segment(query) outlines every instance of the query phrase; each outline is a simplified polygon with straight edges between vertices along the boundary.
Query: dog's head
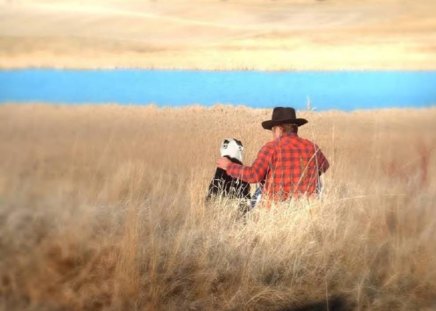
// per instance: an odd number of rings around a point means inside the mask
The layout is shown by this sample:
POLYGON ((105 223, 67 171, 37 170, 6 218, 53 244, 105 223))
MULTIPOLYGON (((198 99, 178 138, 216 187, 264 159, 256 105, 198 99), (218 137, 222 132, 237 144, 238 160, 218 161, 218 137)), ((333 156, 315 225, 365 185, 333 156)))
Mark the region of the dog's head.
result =
POLYGON ((233 138, 225 138, 222 143, 220 150, 221 156, 229 156, 230 158, 234 158, 242 162, 243 156, 243 147, 242 142, 238 140, 233 138))

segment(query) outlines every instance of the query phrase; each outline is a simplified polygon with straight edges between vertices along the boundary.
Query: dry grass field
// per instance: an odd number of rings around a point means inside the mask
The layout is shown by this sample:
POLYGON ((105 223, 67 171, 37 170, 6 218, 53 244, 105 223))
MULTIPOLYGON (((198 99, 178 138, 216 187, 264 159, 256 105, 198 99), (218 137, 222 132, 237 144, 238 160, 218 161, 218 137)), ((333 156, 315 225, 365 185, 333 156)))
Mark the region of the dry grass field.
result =
POLYGON ((226 137, 240 138, 245 146, 245 163, 251 163, 259 147, 270 139, 270 133, 261 129, 260 122, 270 117, 270 111, 226 106, 162 109, 152 106, 143 107, 110 105, 96 106, 71 106, 35 104, 9 104, 0 106, 0 310, 294 310, 312 303, 321 303, 321 310, 333 310, 341 302, 344 310, 434 310, 436 306, 436 208, 436 109, 360 111, 354 112, 301 112, 311 123, 301 128, 300 135, 317 141, 332 165, 325 177, 325 194, 321 200, 289 202, 267 209, 257 209, 242 217, 237 212, 237 203, 230 201, 204 202, 206 189, 213 174, 221 140, 226 137))
POLYGON ((62 0, 0 0, 0 68, 52 67, 69 68, 104 68, 123 67, 146 68, 232 69, 290 70, 319 69, 407 69, 423 70, 436 69, 436 1, 432 0, 248 0, 212 0, 172 1, 158 0, 143 1, 133 0, 98 0, 84 1, 62 0))

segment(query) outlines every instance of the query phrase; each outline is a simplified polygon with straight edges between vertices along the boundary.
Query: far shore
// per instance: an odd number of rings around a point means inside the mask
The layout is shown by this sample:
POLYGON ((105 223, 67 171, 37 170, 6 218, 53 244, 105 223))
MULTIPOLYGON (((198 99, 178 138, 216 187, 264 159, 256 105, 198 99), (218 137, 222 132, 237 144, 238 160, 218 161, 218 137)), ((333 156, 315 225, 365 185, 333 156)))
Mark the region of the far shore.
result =
POLYGON ((134 1, 105 2, 94 0, 78 5, 71 1, 30 0, 26 1, 0 1, 0 69, 37 67, 66 68, 154 68, 162 69, 263 70, 436 70, 436 20, 433 13, 436 8, 436 2, 431 0, 416 1, 408 0, 403 1, 387 0, 349 1, 341 0, 319 1, 286 0, 267 3, 259 1, 215 1, 198 0, 190 2, 134 1))

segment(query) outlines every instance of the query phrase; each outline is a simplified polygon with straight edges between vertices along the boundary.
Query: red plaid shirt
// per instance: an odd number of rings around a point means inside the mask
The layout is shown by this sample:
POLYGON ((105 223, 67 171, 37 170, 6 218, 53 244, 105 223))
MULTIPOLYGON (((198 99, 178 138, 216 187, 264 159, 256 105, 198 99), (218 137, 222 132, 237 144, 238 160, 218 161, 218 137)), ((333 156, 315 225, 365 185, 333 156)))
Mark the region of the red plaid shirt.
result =
POLYGON ((291 197, 298 197, 304 194, 309 195, 316 193, 319 181, 319 175, 328 169, 329 163, 317 145, 305 139, 299 137, 297 134, 286 134, 277 139, 268 143, 261 148, 256 159, 251 167, 232 163, 227 167, 227 174, 250 183, 254 183, 265 181, 265 185, 263 194, 274 200, 285 200, 291 197))

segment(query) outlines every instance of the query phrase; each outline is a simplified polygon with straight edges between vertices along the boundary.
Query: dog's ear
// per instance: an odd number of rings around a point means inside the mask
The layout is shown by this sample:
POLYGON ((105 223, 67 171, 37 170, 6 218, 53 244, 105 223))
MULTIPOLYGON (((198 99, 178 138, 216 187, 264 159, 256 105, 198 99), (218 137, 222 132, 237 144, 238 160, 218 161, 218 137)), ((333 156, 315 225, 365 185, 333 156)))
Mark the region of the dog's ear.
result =
POLYGON ((237 139, 233 138, 236 143, 240 146, 243 147, 243 145, 241 141, 237 139))

